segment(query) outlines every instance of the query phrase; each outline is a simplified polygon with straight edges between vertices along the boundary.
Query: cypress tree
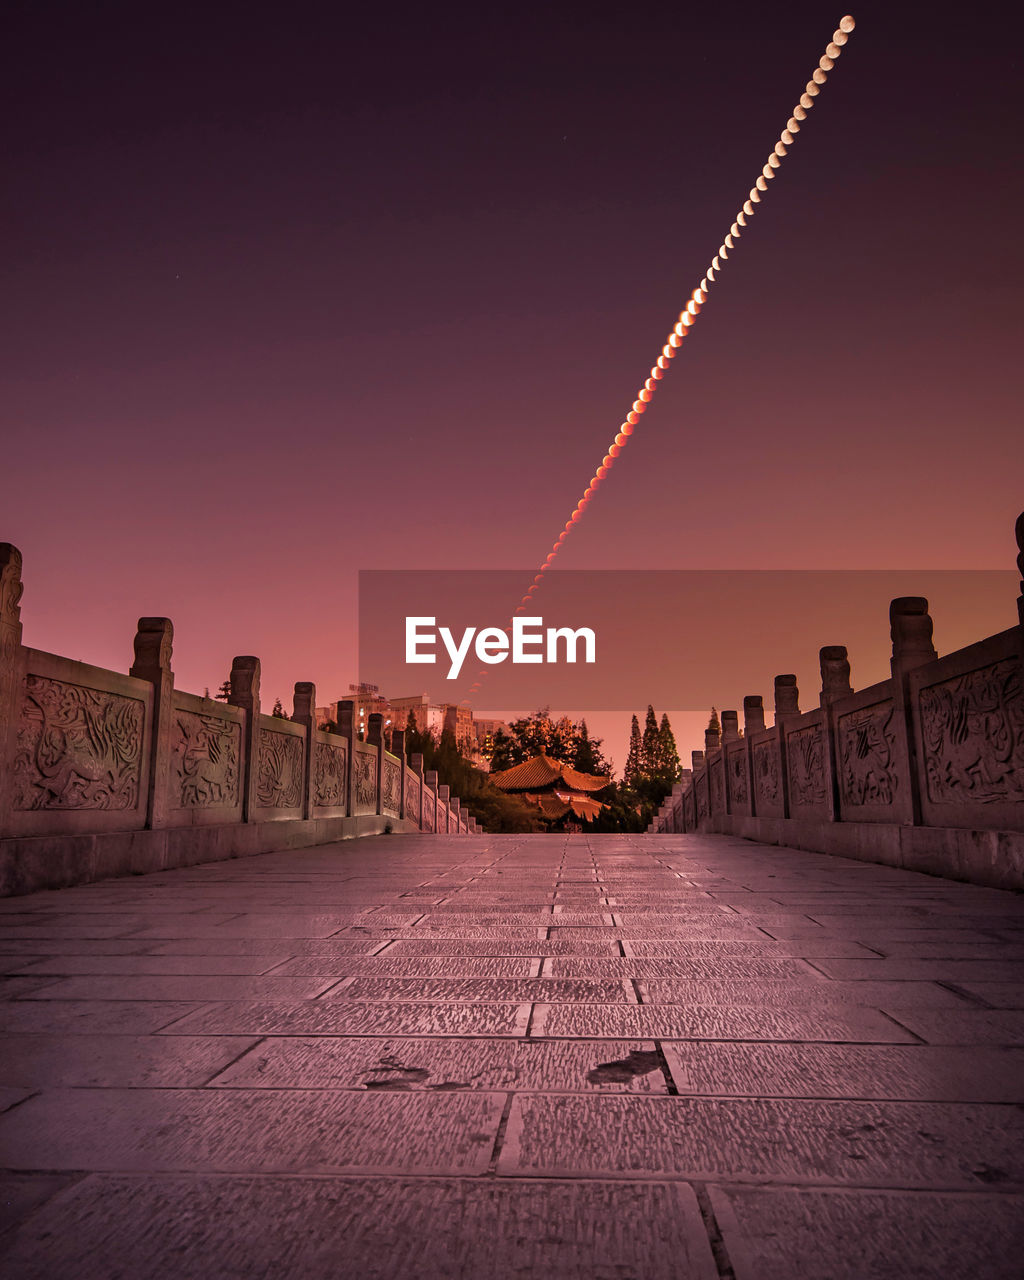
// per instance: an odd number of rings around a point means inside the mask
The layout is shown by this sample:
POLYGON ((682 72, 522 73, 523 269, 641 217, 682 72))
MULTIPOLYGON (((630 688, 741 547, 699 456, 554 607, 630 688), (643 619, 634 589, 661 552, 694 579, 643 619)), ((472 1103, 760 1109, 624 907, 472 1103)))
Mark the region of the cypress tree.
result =
POLYGON ((632 718, 628 752, 623 775, 623 784, 626 789, 634 790, 640 777, 642 762, 642 745, 638 719, 635 713, 632 718))
POLYGON ((679 779, 681 775, 681 767, 676 744, 667 713, 663 713, 659 730, 659 770, 670 785, 674 785, 679 779))
POLYGON ((649 704, 641 744, 641 767, 640 771, 643 777, 650 778, 656 774, 658 765, 658 722, 652 705, 649 704))

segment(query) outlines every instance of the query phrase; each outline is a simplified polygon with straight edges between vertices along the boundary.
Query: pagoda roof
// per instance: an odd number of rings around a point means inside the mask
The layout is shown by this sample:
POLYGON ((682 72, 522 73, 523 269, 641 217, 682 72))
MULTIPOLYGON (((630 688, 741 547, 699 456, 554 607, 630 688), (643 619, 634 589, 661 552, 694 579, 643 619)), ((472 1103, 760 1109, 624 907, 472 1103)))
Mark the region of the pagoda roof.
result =
POLYGON ((509 769, 490 774, 490 779, 501 791, 532 791, 551 788, 559 784, 558 790, 587 793, 601 790, 610 784, 611 777, 583 773, 542 753, 509 769))
POLYGON ((537 807, 545 818, 559 819, 571 811, 575 816, 592 822, 607 805, 588 796, 572 792, 555 791, 536 794, 524 793, 519 798, 537 807))

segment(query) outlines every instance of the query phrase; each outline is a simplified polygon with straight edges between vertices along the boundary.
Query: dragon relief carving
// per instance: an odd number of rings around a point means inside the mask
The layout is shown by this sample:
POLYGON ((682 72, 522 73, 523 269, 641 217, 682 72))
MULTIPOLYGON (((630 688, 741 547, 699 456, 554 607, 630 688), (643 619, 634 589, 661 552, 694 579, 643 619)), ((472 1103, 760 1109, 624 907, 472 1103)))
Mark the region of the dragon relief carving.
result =
POLYGON ((139 801, 145 706, 140 700, 30 674, 26 680, 20 712, 14 771, 14 808, 18 810, 94 810, 121 811, 136 808, 139 801))
POLYGON ((800 806, 822 805, 826 803, 827 796, 824 763, 824 748, 821 730, 817 725, 795 731, 787 736, 786 744, 789 763, 790 797, 793 804, 800 806))
POLYGON ((894 765, 896 739, 893 724, 895 708, 893 702, 889 701, 860 709, 840 717, 837 726, 840 795, 844 805, 853 807, 867 805, 892 806, 900 783, 894 765))
POLYGON ((759 804, 780 805, 780 775, 778 755, 775 742, 770 740, 753 746, 753 767, 755 794, 759 804))
POLYGON ((711 811, 715 813, 723 813, 725 808, 724 799, 724 766, 721 754, 716 758, 709 767, 710 781, 711 811))
POLYGON ((303 770, 301 737, 263 729, 258 734, 256 784, 257 801, 260 806, 268 808, 294 808, 302 804, 302 782, 303 770))
POLYGON ((172 735, 172 773, 176 790, 175 803, 177 808, 199 808, 237 805, 239 801, 239 765, 241 732, 238 724, 216 716, 178 710, 174 716, 172 735))
POLYGON ((401 805, 401 780, 400 765, 394 761, 385 758, 382 767, 382 789, 383 809, 389 813, 399 817, 401 805))
POLYGON ((424 797, 424 802, 421 825, 422 830, 433 832, 435 828, 436 802, 432 794, 428 792, 424 797))
POLYGON ((746 751, 744 749, 731 752, 727 757, 728 765, 731 797, 737 804, 746 806, 748 802, 748 785, 746 761, 746 751))
POLYGON ((354 794, 355 804, 359 812, 375 812, 377 796, 376 779, 376 767, 377 759, 376 752, 372 753, 357 751, 354 762, 354 794))
POLYGON ((319 807, 343 807, 346 803, 347 757, 347 744, 333 745, 317 741, 315 745, 314 776, 314 804, 319 807))
POLYGON ((920 690, 920 715, 929 799, 937 803, 1003 803, 1024 801, 1024 697, 1019 660, 1011 657, 963 675, 920 690))

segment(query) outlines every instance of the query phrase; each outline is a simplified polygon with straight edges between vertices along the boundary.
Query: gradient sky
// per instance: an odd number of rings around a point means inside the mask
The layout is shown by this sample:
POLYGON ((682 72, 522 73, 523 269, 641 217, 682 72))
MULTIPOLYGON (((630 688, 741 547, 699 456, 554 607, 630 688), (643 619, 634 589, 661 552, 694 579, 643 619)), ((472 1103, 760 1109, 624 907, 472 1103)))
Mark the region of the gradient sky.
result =
MULTIPOLYGON (((6 129, 4 500, 1 534, 24 552, 26 643, 123 671, 139 614, 166 614, 174 619, 176 681, 191 691, 220 684, 236 652, 262 656, 266 702, 313 678, 324 702, 341 694, 356 670, 356 571, 361 568, 529 568, 543 560, 765 159, 844 10, 811 3, 736 5, 473 7, 388 4, 359 16, 338 7, 24 5, 9 16, 1 91, 6 129)), ((1022 504, 1021 392, 1021 17, 976 4, 949 26, 917 7, 875 2, 852 7, 858 27, 635 439, 559 556, 560 568, 1013 568, 1013 521, 1022 504)))

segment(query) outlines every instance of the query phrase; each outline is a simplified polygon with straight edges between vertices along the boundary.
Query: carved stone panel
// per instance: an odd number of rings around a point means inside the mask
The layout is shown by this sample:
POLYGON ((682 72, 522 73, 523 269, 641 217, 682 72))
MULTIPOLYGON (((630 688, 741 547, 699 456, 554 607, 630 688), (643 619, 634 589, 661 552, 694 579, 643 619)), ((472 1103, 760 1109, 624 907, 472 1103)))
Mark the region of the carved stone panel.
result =
POLYGON ((798 806, 816 806, 825 804, 827 799, 824 757, 824 744, 820 726, 813 725, 787 735, 786 744, 789 764, 790 794, 791 804, 798 806))
POLYGON ((395 761, 385 758, 382 765, 382 808, 387 812, 396 816, 400 816, 401 800, 401 766, 395 761))
POLYGON ((353 782, 354 804, 357 813, 376 813, 377 796, 376 777, 377 756, 375 752, 371 753, 357 750, 353 762, 354 775, 353 782))
POLYGON ((929 800, 940 804, 1018 802, 1024 799, 1024 692, 1019 659, 1012 657, 920 690, 920 714, 929 800))
POLYGON ((256 795, 259 806, 267 808, 293 808, 301 805, 303 768, 302 739, 297 736, 262 729, 258 734, 256 772, 256 795))
POLYGON ((727 758, 728 762, 730 795, 735 805, 747 808, 749 799, 746 756, 746 751, 738 750, 729 754, 727 758))
POLYGON ((316 742, 314 754, 314 805, 318 807, 344 807, 346 803, 347 759, 348 743, 336 745, 320 742, 316 742))
POLYGON ((433 832, 435 828, 435 803, 433 795, 429 792, 424 794, 424 808, 422 817, 421 828, 426 831, 433 832))
POLYGON ((417 779, 409 777, 406 784, 406 809, 405 816, 415 820, 419 819, 421 787, 417 779))
POLYGON ((171 805, 177 808, 201 808, 238 805, 240 797, 240 766, 241 728, 239 724, 219 717, 177 709, 174 714, 171 732, 171 805))
POLYGON ((145 710, 141 700, 30 674, 26 680, 20 709, 14 773, 13 807, 18 810, 95 810, 118 811, 135 809, 139 802, 145 710))
POLYGON ((772 740, 753 746, 753 768, 755 795, 759 805, 766 804, 776 806, 781 805, 781 792, 779 762, 776 744, 772 740))
POLYGON ((711 796, 711 812, 718 814, 723 814, 725 809, 724 794, 724 767, 723 758, 720 753, 717 758, 711 762, 709 768, 711 796))
POLYGON ((707 775, 706 771, 696 779, 696 794, 697 816, 698 822, 708 817, 709 810, 708 805, 708 786, 707 775))
POLYGON ((895 764, 896 736, 894 726, 895 707, 890 700, 839 716, 836 729, 840 794, 843 807, 868 806, 893 806, 900 783, 895 764))

